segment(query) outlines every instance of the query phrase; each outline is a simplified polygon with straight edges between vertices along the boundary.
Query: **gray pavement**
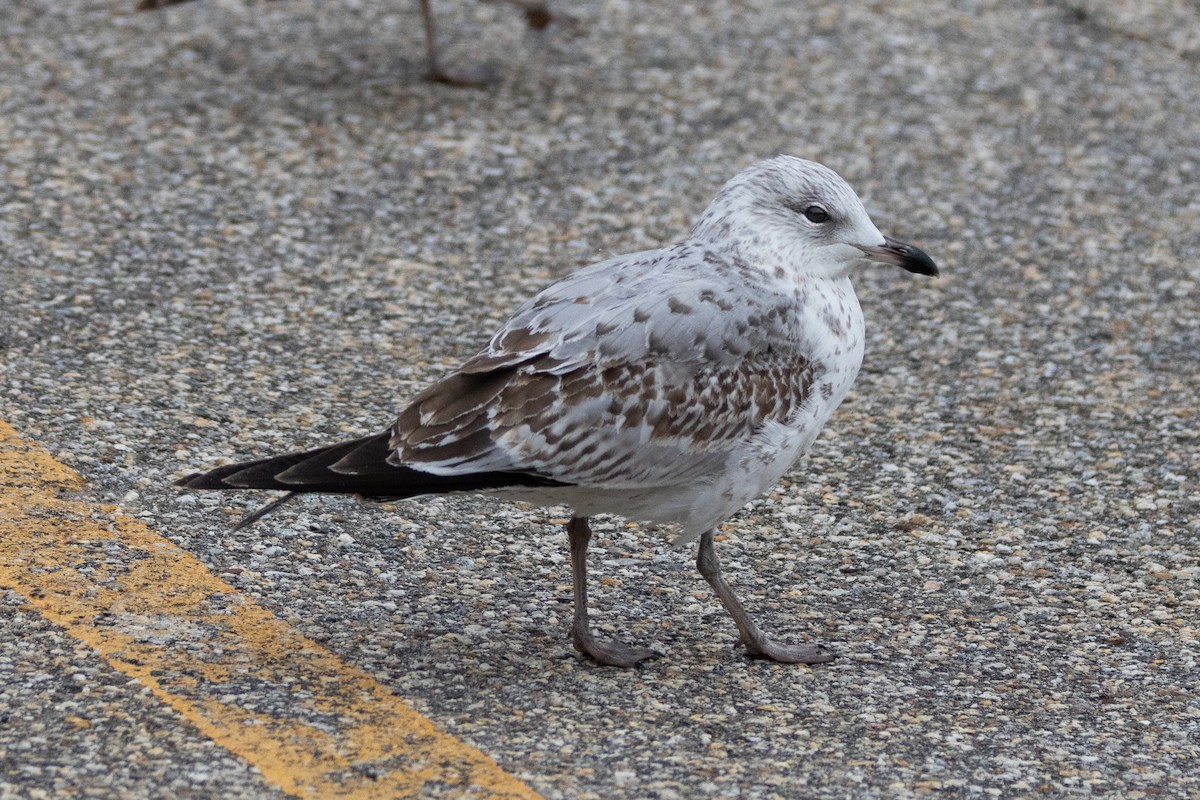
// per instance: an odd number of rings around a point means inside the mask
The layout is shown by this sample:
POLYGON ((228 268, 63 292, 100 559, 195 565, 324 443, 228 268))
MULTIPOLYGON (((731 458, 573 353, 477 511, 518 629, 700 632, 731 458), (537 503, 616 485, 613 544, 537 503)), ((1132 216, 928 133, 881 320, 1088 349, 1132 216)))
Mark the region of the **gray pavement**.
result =
MULTIPOLYGON (((503 82, 477 93, 423 83, 423 40, 416 3, 204 0, 159 14, 128 14, 129 2, 0 3, 0 418, 80 472, 94 501, 114 503, 197 556, 245 595, 399 693, 446 731, 476 746, 548 798, 772 798, 1046 796, 1197 797, 1200 782, 1200 7, 1186 2, 1067 3, 562 2, 584 25, 582 36, 530 34, 508 7, 466 2, 438 4, 449 61, 495 63, 503 82), (678 239, 721 183, 741 167, 778 151, 823 161, 863 194, 880 229, 923 246, 944 269, 938 282, 880 270, 855 280, 868 324, 867 360, 858 384, 805 463, 727 526, 718 552, 765 629, 821 640, 842 658, 816 669, 751 662, 685 552, 617 519, 600 520, 593 556, 595 621, 667 654, 639 671, 619 672, 577 660, 567 638, 571 580, 560 513, 469 498, 373 505, 306 498, 249 530, 231 534, 228 522, 259 498, 182 495, 168 485, 185 471, 379 429, 420 386, 474 351, 517 302, 577 264, 678 239)), ((0 797, 276 797, 280 791, 25 605, 19 586, 0 589, 0 797)))

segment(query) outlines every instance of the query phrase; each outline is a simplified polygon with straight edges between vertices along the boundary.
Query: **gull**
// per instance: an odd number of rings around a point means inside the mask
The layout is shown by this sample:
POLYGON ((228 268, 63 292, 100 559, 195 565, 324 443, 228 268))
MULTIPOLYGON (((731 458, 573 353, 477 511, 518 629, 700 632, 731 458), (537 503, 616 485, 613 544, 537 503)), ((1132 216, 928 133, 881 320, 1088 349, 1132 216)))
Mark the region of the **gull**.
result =
MULTIPOLYGON (((439 54, 431 0, 420 0, 420 6, 426 37, 426 47, 429 66, 428 78, 433 81, 459 87, 482 87, 494 82, 497 76, 490 68, 481 66, 461 69, 454 69, 444 65, 439 54)), ((573 16, 550 9, 546 3, 539 0, 492 0, 517 7, 523 12, 527 26, 532 30, 541 31, 555 23, 574 32, 581 28, 579 21, 573 16)), ((153 11, 184 3, 191 0, 137 0, 135 11, 153 11)))
POLYGON ((697 567, 730 614, 748 655, 780 662, 814 664, 835 658, 820 645, 780 643, 760 631, 722 575, 713 542, 715 528, 769 488, 804 454, 851 387, 862 364, 865 322, 849 277, 856 267, 881 263, 924 275, 938 275, 934 261, 917 247, 881 234, 848 184, 827 166, 781 155, 757 163, 728 180, 681 243, 593 263, 556 282, 524 304, 476 356, 414 397, 386 430, 367 437, 191 474, 176 483, 192 489, 263 489, 289 492, 243 519, 240 528, 300 493, 345 493, 382 501, 462 491, 572 509, 567 529, 573 578, 574 611, 570 632, 575 649, 602 664, 627 667, 661 655, 654 650, 594 638, 588 616, 586 555, 591 536, 588 517, 605 512, 652 523, 675 523, 681 545, 699 537, 697 567))
MULTIPOLYGON (((421 0, 422 17, 426 33, 427 56, 430 67, 429 80, 459 87, 477 88, 495 82, 496 76, 493 70, 485 66, 454 69, 443 64, 438 51, 436 34, 430 0, 421 0)), ((522 10, 528 28, 540 32, 553 23, 573 32, 580 31, 580 22, 573 16, 552 10, 541 0, 499 0, 522 10)))

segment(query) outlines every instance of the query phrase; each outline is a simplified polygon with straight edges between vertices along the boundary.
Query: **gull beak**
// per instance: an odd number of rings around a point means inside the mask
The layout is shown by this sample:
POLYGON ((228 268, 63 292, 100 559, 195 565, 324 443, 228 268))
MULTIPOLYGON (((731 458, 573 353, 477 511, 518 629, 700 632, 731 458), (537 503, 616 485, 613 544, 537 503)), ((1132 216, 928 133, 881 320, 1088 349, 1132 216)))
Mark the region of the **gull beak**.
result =
POLYGON ((898 266, 910 272, 925 275, 937 276, 939 272, 937 265, 924 251, 910 244, 885 236, 882 246, 872 246, 854 245, 862 251, 868 260, 898 266))

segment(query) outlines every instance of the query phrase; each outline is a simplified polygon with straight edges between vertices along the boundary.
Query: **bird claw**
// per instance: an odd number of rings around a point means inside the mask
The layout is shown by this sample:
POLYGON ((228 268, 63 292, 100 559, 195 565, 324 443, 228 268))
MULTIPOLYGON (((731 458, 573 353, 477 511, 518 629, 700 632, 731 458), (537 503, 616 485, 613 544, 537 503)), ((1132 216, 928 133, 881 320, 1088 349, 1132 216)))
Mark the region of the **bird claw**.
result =
POLYGON ((762 635, 758 640, 751 642, 742 641, 750 658, 769 660, 781 663, 817 664, 831 662, 836 659, 836 655, 817 645, 792 645, 776 642, 762 635))
POLYGON ((589 637, 582 639, 576 638, 574 643, 577 650, 603 665, 627 668, 639 666, 644 661, 661 657, 661 653, 648 648, 632 647, 619 642, 601 641, 589 637))

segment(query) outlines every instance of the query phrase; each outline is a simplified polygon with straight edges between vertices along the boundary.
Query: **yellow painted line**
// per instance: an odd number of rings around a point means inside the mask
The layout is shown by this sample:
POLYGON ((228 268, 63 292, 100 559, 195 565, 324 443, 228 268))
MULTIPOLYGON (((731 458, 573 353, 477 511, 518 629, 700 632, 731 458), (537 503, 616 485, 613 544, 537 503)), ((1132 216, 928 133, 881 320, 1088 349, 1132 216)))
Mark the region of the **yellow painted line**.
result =
POLYGON ((111 506, 96 506, 71 497, 83 487, 79 476, 0 421, 0 584, 25 596, 40 613, 92 648, 116 669, 140 682, 214 741, 257 767, 267 780, 298 798, 400 798, 421 796, 430 782, 471 798, 537 800, 538 795, 479 751, 442 732, 376 680, 290 628, 211 573, 195 557, 111 506), (246 694, 271 698, 268 709, 247 699, 246 694))

